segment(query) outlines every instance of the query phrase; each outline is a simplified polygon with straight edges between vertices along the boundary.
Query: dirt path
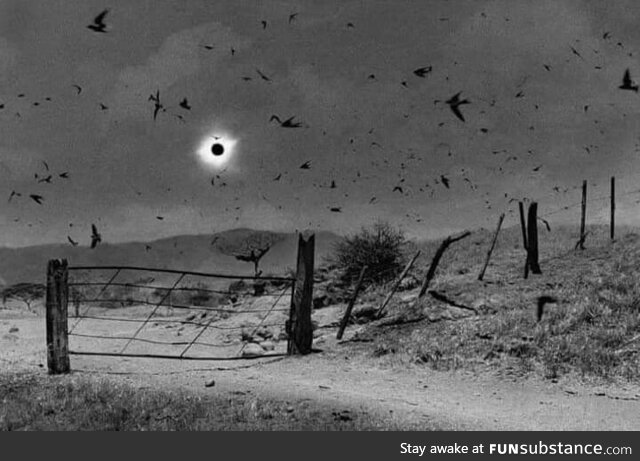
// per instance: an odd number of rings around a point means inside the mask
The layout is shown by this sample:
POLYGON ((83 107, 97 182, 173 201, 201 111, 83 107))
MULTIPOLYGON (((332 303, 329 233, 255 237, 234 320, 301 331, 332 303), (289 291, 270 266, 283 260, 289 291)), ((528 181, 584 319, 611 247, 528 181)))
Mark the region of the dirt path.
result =
MULTIPOLYGON (((261 363, 256 361, 208 362, 183 362, 172 360, 126 359, 72 356, 72 368, 79 373, 127 381, 139 387, 188 389, 195 392, 269 397, 288 401, 307 400, 324 405, 358 409, 385 417, 404 426, 461 430, 640 430, 640 389, 630 386, 623 388, 596 388, 591 386, 523 380, 510 380, 460 373, 436 372, 424 367, 398 368, 382 368, 372 359, 351 356, 346 346, 333 343, 326 345, 327 352, 299 358, 266 359, 261 363), (204 384, 212 379, 216 382, 214 387, 205 388, 204 384)), ((6 370, 43 370, 46 363, 44 321, 42 317, 10 317, 5 311, 0 318, 0 366, 6 370)))

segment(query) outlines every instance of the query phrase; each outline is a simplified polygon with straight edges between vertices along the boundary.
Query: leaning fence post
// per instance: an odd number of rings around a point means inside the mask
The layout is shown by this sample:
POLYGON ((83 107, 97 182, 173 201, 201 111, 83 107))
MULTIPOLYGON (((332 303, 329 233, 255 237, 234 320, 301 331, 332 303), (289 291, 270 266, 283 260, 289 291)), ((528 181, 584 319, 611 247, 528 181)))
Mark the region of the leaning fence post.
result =
POLYGON ((393 285, 391 289, 376 312, 375 317, 377 318, 381 318, 385 308, 397 290, 401 283, 408 273, 421 253, 419 249, 413 257, 407 264, 400 275, 396 280, 393 285))
POLYGON ((519 201, 519 207, 520 221, 523 238, 523 245, 526 253, 525 257, 524 274, 524 278, 527 279, 529 271, 529 265, 527 243, 527 232, 525 220, 524 209, 523 201, 519 201))
POLYGON ((491 256, 496 244, 499 232, 500 232, 501 226, 505 217, 505 213, 502 213, 499 218, 497 227, 493 237, 492 242, 488 251, 485 262, 478 277, 478 281, 482 281, 486 270, 490 260, 491 256))
POLYGON ((610 238, 613 242, 615 235, 615 177, 611 177, 611 196, 610 201, 611 199, 610 208, 610 238))
POLYGON ((471 231, 466 231, 461 234, 457 236, 450 236, 443 240, 440 246, 437 250, 432 260, 426 276, 423 282, 419 293, 417 298, 422 298, 426 293, 430 283, 435 276, 435 273, 440 260, 448 247, 453 243, 464 238, 465 238, 471 234, 471 231))
POLYGON ((586 236, 585 232, 586 222, 586 216, 587 194, 587 181, 583 179, 582 190, 581 215, 580 238, 578 245, 581 250, 584 250, 584 244, 586 236))
POLYGON ((288 324, 288 334, 287 353, 290 355, 307 354, 312 351, 313 332, 311 319, 313 288, 315 235, 311 234, 306 238, 300 233, 298 242, 297 267, 291 305, 290 316, 288 324))
POLYGON ((47 358, 48 370, 50 374, 59 374, 70 373, 70 364, 68 346, 68 269, 66 259, 61 260, 49 260, 47 268, 46 307, 46 324, 47 358))
POLYGON ((357 281, 355 287, 354 291, 348 305, 346 309, 342 320, 340 324, 336 339, 341 340, 351 315, 352 310, 363 283, 365 273, 368 267, 365 264, 362 268, 357 281))
POLYGON ((537 202, 533 202, 529 205, 527 229, 528 230, 527 243, 527 254, 528 266, 532 274, 542 274, 539 264, 538 243, 537 214, 537 202))

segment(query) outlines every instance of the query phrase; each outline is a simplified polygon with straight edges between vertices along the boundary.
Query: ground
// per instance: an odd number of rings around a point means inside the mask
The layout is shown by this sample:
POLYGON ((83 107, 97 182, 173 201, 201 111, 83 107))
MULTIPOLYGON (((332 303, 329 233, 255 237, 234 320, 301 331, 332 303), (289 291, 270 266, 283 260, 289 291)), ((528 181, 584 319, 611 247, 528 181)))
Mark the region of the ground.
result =
MULTIPOLYGON (((128 358, 72 356, 72 368, 75 374, 94 377, 103 377, 131 384, 139 388, 180 389, 204 394, 239 395, 274 398, 294 402, 303 402, 333 409, 346 409, 378 415, 402 427, 461 430, 638 430, 640 426, 640 391, 635 385, 600 387, 572 382, 540 380, 535 378, 509 378, 473 372, 447 372, 435 371, 423 366, 396 366, 385 364, 351 348, 348 341, 338 342, 332 339, 336 330, 327 328, 322 352, 303 357, 261 359, 256 361, 216 362, 189 362, 128 358), (213 387, 205 387, 212 380, 216 381, 213 387)), ((13 311, 0 311, 0 344, 4 370, 18 371, 31 370, 46 374, 45 325, 43 316, 13 311)), ((349 331, 346 340, 354 334, 349 331)))

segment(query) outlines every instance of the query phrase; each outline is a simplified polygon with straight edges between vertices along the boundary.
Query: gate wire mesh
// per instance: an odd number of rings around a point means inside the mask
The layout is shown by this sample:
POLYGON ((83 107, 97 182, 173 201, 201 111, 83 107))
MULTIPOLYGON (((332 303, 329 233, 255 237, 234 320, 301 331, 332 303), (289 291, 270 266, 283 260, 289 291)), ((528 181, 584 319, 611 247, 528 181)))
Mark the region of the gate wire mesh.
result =
POLYGON ((289 318, 291 298, 295 279, 282 277, 255 277, 124 266, 69 267, 69 317, 76 317, 69 321, 70 354, 198 360, 232 360, 285 355, 287 334, 284 326, 289 318))

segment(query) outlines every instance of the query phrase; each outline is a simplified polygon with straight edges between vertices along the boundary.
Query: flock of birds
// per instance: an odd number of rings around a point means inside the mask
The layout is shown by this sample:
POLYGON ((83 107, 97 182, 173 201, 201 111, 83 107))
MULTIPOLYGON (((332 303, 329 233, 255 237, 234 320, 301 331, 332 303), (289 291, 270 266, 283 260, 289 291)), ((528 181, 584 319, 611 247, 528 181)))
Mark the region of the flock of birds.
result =
MULTIPOLYGON (((174 105, 167 105, 158 89, 147 98, 150 105, 150 116, 154 122, 163 114, 169 114, 186 124, 185 115, 193 108, 187 97, 183 97, 174 105)), ((433 100, 434 105, 445 103, 454 119, 464 124, 468 121, 462 108, 474 104, 474 100, 462 96, 465 91, 461 90, 444 99, 433 100)), ((400 163, 397 183, 393 185, 391 192, 407 196, 413 187, 408 185, 404 173, 413 169, 410 162, 422 160, 419 152, 410 149, 403 152, 406 156, 406 160, 400 163)), ((272 114, 269 119, 269 123, 288 130, 309 128, 310 126, 295 115, 272 114)), ((434 184, 449 190, 452 186, 450 171, 436 174, 432 185, 428 182, 416 189, 420 192, 429 192, 432 198, 435 192, 434 184)), ((111 29, 107 21, 111 10, 105 9, 96 16, 91 23, 86 26, 91 32, 98 34, 107 34, 111 29)), ((69 180, 69 171, 51 173, 47 163, 43 162, 46 171, 33 174, 36 184, 51 184, 53 180, 69 180)), ((25 196, 40 206, 45 200, 45 196, 38 193, 25 193, 13 189, 8 198, 9 203, 25 196)), ((618 88, 623 91, 639 92, 639 86, 632 77, 630 70, 626 69, 618 88)), ((240 78, 247 83, 255 79, 267 83, 272 83, 274 78, 261 69, 255 67, 255 76, 244 75, 240 78)), ((428 79, 434 72, 433 65, 419 67, 411 71, 415 79, 428 79)), ((90 237, 90 248, 95 248, 103 240, 95 224, 91 224, 92 231, 90 237)), ((518 160, 518 156, 512 154, 503 149, 494 149, 492 155, 507 154, 503 164, 518 160)), ((518 99, 524 98, 525 94, 524 86, 530 76, 526 76, 517 87, 514 97, 518 99)), ((473 192, 479 188, 467 175, 463 167, 460 171, 462 179, 473 192)), ((337 181, 334 177, 328 184, 313 184, 314 187, 338 189, 337 181)), ((386 157, 379 161, 373 160, 371 165, 389 169, 390 163, 386 157)), ((218 185, 223 187, 228 184, 222 179, 221 171, 211 181, 212 186, 218 185)), ((585 57, 573 46, 569 46, 571 53, 578 60, 585 61, 585 57)), ((339 213, 343 211, 343 206, 338 204, 326 206, 331 213, 339 213)), ((312 170, 312 161, 308 160, 298 165, 300 170, 312 170)), ((378 141, 372 140, 368 147, 372 150, 384 148, 378 141)), ((405 216, 421 223, 423 218, 415 213, 409 212, 405 216)), ((271 180, 277 182, 290 172, 282 170, 271 180)), ((293 24, 300 14, 295 12, 288 15, 288 24, 293 24)), ((84 88, 75 82, 72 86, 78 96, 82 94, 84 88)), ((542 62, 541 66, 547 72, 553 72, 552 64, 542 62)), ((499 102, 494 99, 486 101, 479 97, 477 99, 486 102, 489 107, 494 107, 499 102)), ((216 44, 200 44, 202 48, 209 51, 215 49, 216 44)), ((570 188, 553 187, 554 193, 566 193, 570 188)), ((106 111, 110 108, 104 102, 98 102, 99 111, 106 111)), ((504 198, 510 203, 519 200, 504 192, 504 198)), ((260 26, 264 30, 270 26, 268 20, 260 20, 260 26)), ((488 191, 484 198, 486 209, 492 209, 492 203, 487 199, 488 191)), ((75 247, 80 243, 68 236, 68 243, 75 247)), ((611 39, 611 32, 605 32, 601 38, 606 41, 611 39)), ((401 80, 400 85, 405 88, 411 87, 408 80, 401 80)), ((362 179, 364 175, 357 171, 353 183, 362 179)), ((367 80, 377 80, 376 73, 367 74, 367 80)), ((356 25, 351 21, 345 24, 348 29, 355 29, 356 25)), ((536 165, 531 171, 535 173, 540 171, 543 165, 536 165)), ((370 204, 376 203, 379 197, 373 196, 368 200, 370 204)), ((584 148, 588 152, 598 147, 592 145, 584 148)), ((487 134, 489 130, 483 127, 478 130, 483 134, 487 134)), ((232 56, 236 54, 236 50, 232 46, 229 50, 232 56)), ((5 110, 5 104, 0 102, 0 110, 5 110)), ((584 105, 584 112, 589 111, 589 105, 584 105)), ((440 122, 437 126, 442 127, 448 122, 440 122)), ((349 144, 354 145, 354 138, 350 138, 349 144)), ((618 42, 617 47, 624 48, 622 43, 618 42)), ((533 150, 529 149, 526 153, 533 155, 533 150)), ((39 105, 40 101, 34 101, 33 106, 39 105)), ((535 103, 535 110, 540 109, 539 105, 535 103)), ((264 200, 269 201, 268 197, 262 194, 264 200)), ((20 94, 17 98, 24 98, 25 94, 20 94)), ((373 135, 373 127, 367 134, 373 135)), ((497 171, 504 172, 503 165, 497 171)), ((452 151, 448 150, 447 155, 451 157, 452 151)), ((404 114, 404 119, 408 118, 410 114, 404 114)), ((599 71, 602 66, 594 66, 599 71)), ((44 101, 52 101, 49 96, 44 101)), ((535 130, 534 126, 530 126, 529 130, 535 130)), ((20 113, 16 113, 16 117, 21 117, 20 113)), ((480 115, 486 110, 479 110, 480 115)), ((159 220, 165 219, 158 215, 159 220)))

